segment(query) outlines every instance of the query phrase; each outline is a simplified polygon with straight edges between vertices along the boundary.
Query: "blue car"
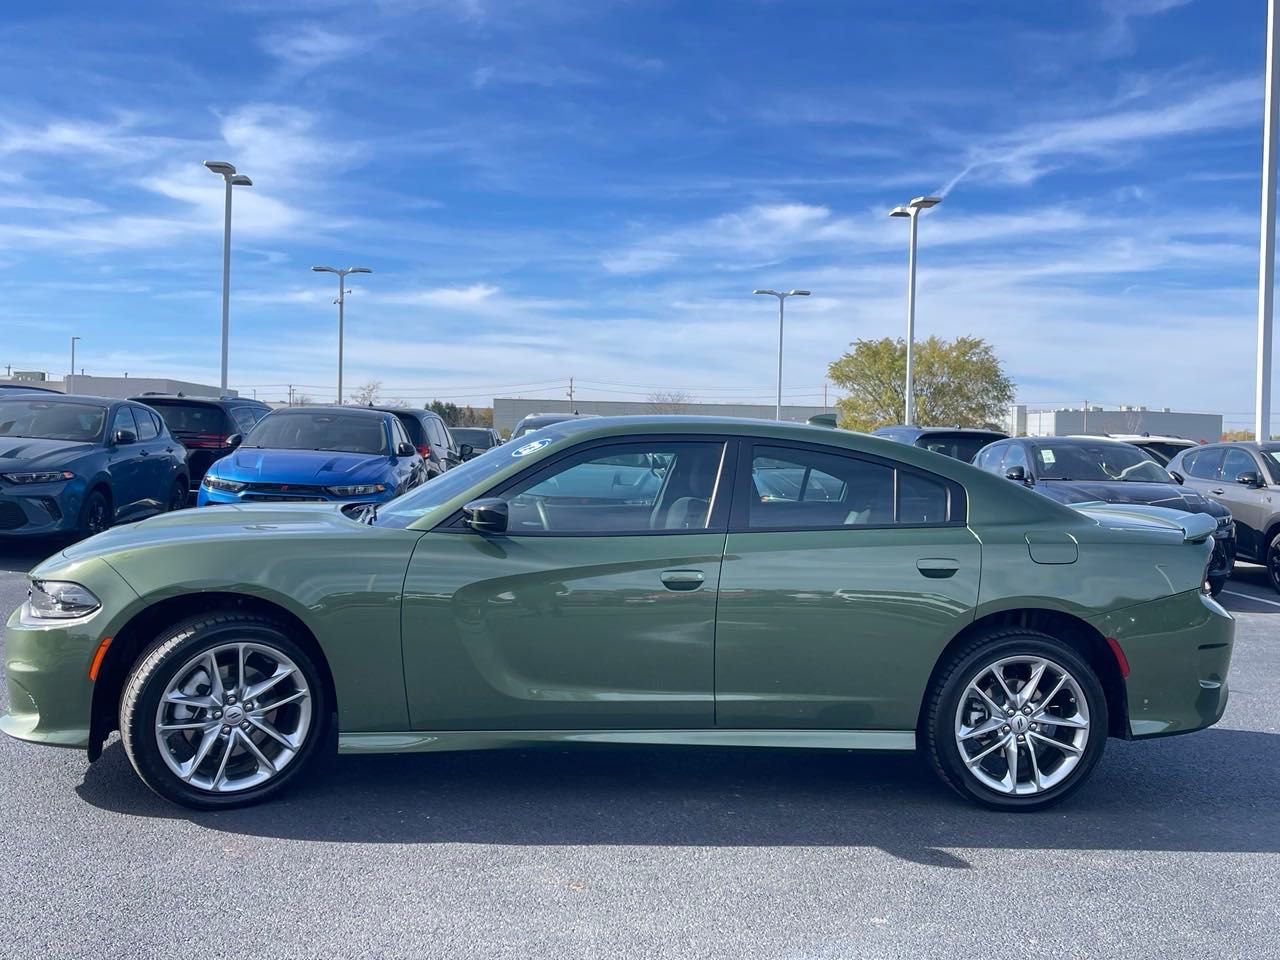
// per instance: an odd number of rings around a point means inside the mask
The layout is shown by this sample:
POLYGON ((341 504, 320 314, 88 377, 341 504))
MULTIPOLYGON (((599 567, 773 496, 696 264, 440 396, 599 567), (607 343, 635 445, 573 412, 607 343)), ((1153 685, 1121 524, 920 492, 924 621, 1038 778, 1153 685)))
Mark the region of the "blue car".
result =
POLYGON ((275 501, 280 502, 332 501, 339 502, 384 502, 419 484, 426 476, 426 466, 397 417, 392 413, 356 407, 301 407, 279 409, 267 415, 241 440, 233 453, 215 462, 205 474, 199 490, 198 505, 275 501))
POLYGON ((185 448, 173 438, 158 415, 144 406, 130 401, 40 393, 0 396, 0 536, 93 535, 115 524, 186 506, 188 479, 185 448))

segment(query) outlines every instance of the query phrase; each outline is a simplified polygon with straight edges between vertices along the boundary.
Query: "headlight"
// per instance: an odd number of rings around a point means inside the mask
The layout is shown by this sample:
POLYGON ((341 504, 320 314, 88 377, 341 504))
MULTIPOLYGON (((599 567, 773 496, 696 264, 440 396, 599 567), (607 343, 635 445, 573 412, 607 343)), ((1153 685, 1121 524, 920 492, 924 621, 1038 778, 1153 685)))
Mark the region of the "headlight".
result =
POLYGON ((229 480, 213 476, 206 474, 202 481, 202 485, 209 489, 233 493, 241 492, 248 485, 243 482, 229 480))
POLYGON ((385 492, 386 488, 385 484, 378 483, 374 484, 344 485, 327 487, 326 489, 331 495, 342 497, 362 496, 385 492))
POLYGON ((70 619, 85 616, 97 610, 101 604, 97 597, 86 588, 74 582, 46 580, 32 580, 28 595, 30 610, 33 617, 44 619, 70 619))
POLYGON ((49 471, 47 472, 10 473, 0 475, 7 481, 19 484, 59 482, 72 479, 75 475, 70 471, 49 471))

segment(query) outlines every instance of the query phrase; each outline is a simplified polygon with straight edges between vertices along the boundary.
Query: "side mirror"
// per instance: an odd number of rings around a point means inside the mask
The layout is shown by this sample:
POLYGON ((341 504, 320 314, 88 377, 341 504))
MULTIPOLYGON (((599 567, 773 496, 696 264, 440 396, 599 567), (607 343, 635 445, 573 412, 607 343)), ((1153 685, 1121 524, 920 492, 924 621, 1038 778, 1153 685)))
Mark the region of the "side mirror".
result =
POLYGON ((462 508, 467 523, 475 530, 482 533, 503 533, 508 529, 509 507, 507 502, 499 498, 483 498, 469 502, 462 508))
POLYGON ((468 443, 461 443, 458 447, 458 454, 460 459, 464 461, 468 460, 474 457, 475 453, 473 445, 468 443))
POLYGON ((1025 483, 1027 478, 1025 468, 1020 465, 1016 465, 1009 468, 1005 474, 1006 478, 1012 481, 1025 483))
POLYGON ((126 430, 117 430, 113 436, 113 444, 118 445, 124 445, 136 442, 136 437, 133 431, 126 430))
POLYGON ((1185 484, 1185 477, 1180 473, 1176 471, 1169 471, 1171 476, 1177 484, 1181 485, 1185 484))
POLYGON ((1261 479, 1257 471, 1247 471, 1242 473, 1236 478, 1236 482, 1241 485, 1253 488, 1262 486, 1261 479))
POLYGON ((241 445, 243 438, 241 434, 237 433, 228 436, 226 439, 226 444, 229 448, 234 449, 241 445))
POLYGON ((396 449, 396 456, 400 458, 411 457, 415 455, 417 451, 413 444, 406 442, 401 442, 396 449))

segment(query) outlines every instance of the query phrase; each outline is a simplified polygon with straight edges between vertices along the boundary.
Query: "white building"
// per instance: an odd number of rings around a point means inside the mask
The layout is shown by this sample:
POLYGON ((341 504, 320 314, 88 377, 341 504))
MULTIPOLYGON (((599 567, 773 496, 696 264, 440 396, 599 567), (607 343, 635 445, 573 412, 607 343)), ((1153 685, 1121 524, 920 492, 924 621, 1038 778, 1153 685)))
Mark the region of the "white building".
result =
MULTIPOLYGON (((132 377, 105 377, 86 375, 70 375, 61 380, 48 379, 44 372, 26 371, 14 371, 12 376, 6 378, 0 377, 2 383, 29 384, 66 393, 123 399, 147 393, 176 394, 180 392, 189 396, 216 398, 222 393, 217 386, 166 378, 132 377)), ((227 390, 227 396, 238 396, 235 390, 227 390)))
POLYGON ((1117 409, 1105 409, 1100 406, 1046 410, 1028 410, 1027 405, 1015 405, 1011 410, 1007 427, 1012 435, 1053 436, 1124 434, 1146 434, 1180 437, 1201 442, 1216 442, 1222 438, 1223 420, 1222 415, 1174 411, 1170 408, 1150 409, 1144 406, 1124 406, 1117 409))
MULTIPOLYGON (((577 413, 607 416, 673 414, 774 419, 776 406, 769 404, 697 403, 658 403, 643 401, 622 401, 562 400, 519 398, 495 398, 493 402, 493 419, 495 428, 505 435, 525 416, 538 413, 577 413)), ((783 405, 782 420, 804 422, 813 415, 831 411, 831 407, 783 405)))

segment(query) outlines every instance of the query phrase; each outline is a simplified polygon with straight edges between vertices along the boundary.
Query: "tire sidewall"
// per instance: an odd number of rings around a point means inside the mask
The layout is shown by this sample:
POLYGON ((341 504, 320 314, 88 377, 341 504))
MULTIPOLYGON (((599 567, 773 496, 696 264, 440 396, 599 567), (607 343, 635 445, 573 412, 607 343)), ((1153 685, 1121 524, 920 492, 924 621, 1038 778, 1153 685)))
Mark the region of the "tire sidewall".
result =
POLYGON ((1093 669, 1074 649, 1046 635, 1030 632, 1023 635, 1005 635, 962 656, 956 665, 946 673, 943 685, 935 695, 938 699, 928 734, 933 755, 946 780, 962 794, 990 808, 1007 811, 1030 811, 1045 808, 1066 799, 1086 782, 1105 749, 1109 722, 1105 692, 1093 669), (1090 735, 1082 758, 1067 780, 1047 791, 1028 796, 1011 796, 994 791, 978 781, 964 765, 954 733, 955 715, 968 682, 982 665, 1013 656, 1036 656, 1051 660, 1066 669, 1080 685, 1088 706, 1090 722, 1090 735))
POLYGON ((1273 564, 1277 553, 1280 552, 1280 533, 1273 538, 1268 546, 1266 553, 1263 559, 1268 580, 1273 589, 1280 593, 1280 577, 1277 576, 1277 572, 1273 564))
POLYGON ((165 632, 139 659, 127 679, 120 709, 120 728, 127 755, 139 776, 154 792, 176 803, 199 809, 224 809, 254 804, 284 789, 307 771, 316 755, 328 741, 331 710, 323 680, 310 655, 279 626, 263 618, 230 616, 195 618, 165 632), (241 792, 218 794, 195 788, 181 781, 166 764, 155 736, 156 714, 165 691, 175 672, 204 650, 238 640, 274 647, 295 663, 304 676, 311 695, 312 719, 306 742, 282 772, 261 785, 241 792))
POLYGON ((111 527, 111 499, 99 488, 95 488, 89 492, 84 501, 76 531, 76 539, 82 540, 92 536, 97 532, 103 532, 111 527), (104 518, 102 531, 92 531, 89 525, 94 506, 99 501, 103 504, 104 518))

